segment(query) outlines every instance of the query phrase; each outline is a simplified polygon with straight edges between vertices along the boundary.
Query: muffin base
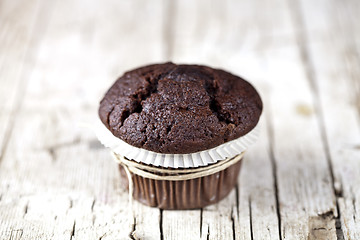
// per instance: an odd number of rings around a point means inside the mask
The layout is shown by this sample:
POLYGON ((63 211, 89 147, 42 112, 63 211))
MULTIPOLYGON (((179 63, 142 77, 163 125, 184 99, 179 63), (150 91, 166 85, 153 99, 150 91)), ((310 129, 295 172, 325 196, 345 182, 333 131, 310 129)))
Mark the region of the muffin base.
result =
MULTIPOLYGON (((178 210, 192 209, 201 208, 218 202, 227 196, 233 188, 237 182, 238 176, 241 166, 242 160, 219 172, 203 177, 193 179, 180 181, 156 180, 147 178, 131 173, 133 184, 133 198, 148 206, 157 207, 161 209, 178 210)), ((119 167, 122 179, 128 186, 128 179, 124 169, 120 164, 119 167)))

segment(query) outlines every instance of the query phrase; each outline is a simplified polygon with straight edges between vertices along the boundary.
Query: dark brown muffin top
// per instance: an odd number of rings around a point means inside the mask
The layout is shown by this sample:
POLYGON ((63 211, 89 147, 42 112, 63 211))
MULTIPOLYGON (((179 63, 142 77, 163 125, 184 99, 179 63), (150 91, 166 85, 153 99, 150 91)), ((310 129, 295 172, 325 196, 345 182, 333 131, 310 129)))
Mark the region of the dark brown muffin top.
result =
POLYGON ((262 100, 252 85, 241 78, 219 69, 196 65, 178 65, 171 63, 166 63, 146 66, 127 72, 115 82, 105 95, 100 103, 99 112, 100 119, 115 136, 136 147, 143 148, 154 152, 179 154, 192 153, 212 148, 244 135, 254 128, 257 124, 262 111, 262 100))

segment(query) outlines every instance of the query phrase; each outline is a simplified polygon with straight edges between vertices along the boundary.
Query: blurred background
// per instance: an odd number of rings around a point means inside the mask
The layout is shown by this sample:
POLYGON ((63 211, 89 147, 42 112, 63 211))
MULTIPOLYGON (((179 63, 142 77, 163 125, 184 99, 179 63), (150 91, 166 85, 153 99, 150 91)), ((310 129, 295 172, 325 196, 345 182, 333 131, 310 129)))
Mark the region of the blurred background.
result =
POLYGON ((21 236, 68 236, 86 240, 86 234, 100 238, 103 230, 110 236, 127 236, 132 227, 124 216, 128 207, 126 189, 121 185, 115 163, 111 162, 108 152, 99 144, 91 130, 79 127, 84 123, 90 124, 97 119, 98 104, 105 92, 116 79, 126 71, 143 65, 171 61, 176 63, 201 64, 223 69, 243 77, 256 87, 263 99, 265 110, 262 117, 263 133, 259 141, 245 161, 238 186, 228 199, 213 208, 175 215, 137 205, 141 211, 136 228, 139 235, 151 232, 157 236, 176 233, 189 234, 187 239, 195 239, 192 234, 207 234, 206 226, 212 229, 209 234, 215 239, 232 233, 244 240, 256 236, 271 239, 293 236, 295 240, 314 235, 312 229, 326 228, 324 240, 351 236, 345 239, 359 239, 360 179, 360 31, 359 26, 360 0, 175 0, 105 0, 0 0, 0 232, 11 238, 17 229, 22 229, 21 236), (159 222, 152 221, 155 215, 165 227, 157 232, 159 222), (233 206, 239 210, 237 216, 233 215, 233 206), (75 223, 84 225, 75 228, 75 223), (178 223, 184 227, 177 229, 178 223))
MULTIPOLYGON (((354 63, 357 59, 359 34, 356 16, 359 7, 357 1, 286 1, 282 0, 260 1, 167 1, 155 0, 150 2, 138 0, 132 1, 81 1, 44 1, 40 0, 24 1, 2 1, 1 2, 1 56, 10 66, 3 65, 2 91, 8 91, 19 86, 6 83, 16 81, 14 78, 6 79, 7 71, 16 71, 15 67, 24 68, 20 81, 35 107, 49 104, 68 105, 64 99, 71 100, 73 106, 89 105, 95 106, 100 97, 113 81, 125 71, 145 64, 169 61, 180 63, 197 63, 225 69, 242 76, 265 90, 268 83, 277 79, 285 79, 291 81, 313 75, 313 68, 318 67, 325 68, 342 63, 343 69, 354 63), (318 51, 324 52, 329 49, 336 51, 337 59, 329 59, 326 64, 314 60, 318 51), (16 57, 18 61, 10 63, 10 59, 16 57), (41 101, 48 96, 53 96, 45 102, 41 101)), ((332 76, 331 81, 341 81, 332 76)), ((3 101, 9 98, 2 94, 3 101)))

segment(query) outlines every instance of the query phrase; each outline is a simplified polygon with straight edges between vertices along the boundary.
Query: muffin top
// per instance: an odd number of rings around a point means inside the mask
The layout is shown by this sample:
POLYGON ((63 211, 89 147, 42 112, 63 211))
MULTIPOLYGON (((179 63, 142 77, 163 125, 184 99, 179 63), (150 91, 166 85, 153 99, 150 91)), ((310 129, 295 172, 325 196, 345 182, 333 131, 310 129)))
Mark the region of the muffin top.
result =
POLYGON ((183 154, 196 152, 213 148, 226 142, 243 136, 256 126, 262 111, 262 100, 252 85, 241 78, 221 70, 199 65, 178 65, 171 63, 165 63, 146 66, 127 72, 116 81, 101 100, 99 110, 100 119, 111 132, 115 136, 133 146, 160 153, 183 154))

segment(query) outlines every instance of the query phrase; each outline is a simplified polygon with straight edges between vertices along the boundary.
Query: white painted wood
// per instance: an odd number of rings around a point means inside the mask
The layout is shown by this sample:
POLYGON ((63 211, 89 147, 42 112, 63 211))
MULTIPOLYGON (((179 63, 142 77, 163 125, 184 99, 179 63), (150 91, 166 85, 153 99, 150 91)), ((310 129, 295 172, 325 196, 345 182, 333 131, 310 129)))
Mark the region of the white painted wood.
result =
POLYGON ((164 210, 162 213, 162 223, 163 239, 200 239, 201 234, 200 221, 201 216, 200 215, 200 210, 173 211, 169 210, 164 210))
MULTIPOLYGON (((303 104, 313 105, 310 90, 306 84, 306 76, 301 76, 303 69, 298 53, 293 28, 291 24, 290 12, 286 10, 288 6, 282 1, 275 1, 271 3, 273 9, 281 9, 280 14, 275 11, 261 15, 257 12, 259 5, 248 2, 247 5, 233 2, 226 9, 226 4, 198 4, 202 7, 193 8, 183 2, 179 7, 181 16, 177 16, 179 29, 174 36, 186 36, 186 41, 182 42, 180 37, 174 37, 175 57, 179 61, 192 61, 226 67, 236 73, 244 69, 243 74, 254 81, 262 81, 266 101, 265 104, 273 106, 270 113, 275 128, 274 135, 276 147, 275 158, 278 171, 281 215, 282 233, 286 233, 288 238, 306 238, 311 235, 313 223, 309 217, 335 210, 334 197, 332 193, 331 177, 321 142, 320 134, 315 115, 307 119, 297 115, 296 110, 298 104, 300 109, 303 104), (308 146, 302 144, 307 141, 310 145, 312 139, 319 144, 308 146), (200 22, 204 12, 209 22, 200 22), (243 29, 239 28, 244 19, 248 21, 243 29), (244 42, 225 42, 240 38, 244 42), (303 151, 304 157, 296 156, 298 151, 303 151), (293 141, 285 141, 289 135, 293 137, 293 141), (309 126, 309 131, 304 133, 302 129, 309 126), (297 93, 292 90, 297 88, 301 91, 297 93), (295 64, 288 63, 289 57, 295 64), (285 43, 284 45, 278 44, 277 40, 285 43), (288 80, 299 81, 294 84, 288 80), (295 119, 292 123, 287 119, 295 119), (222 33, 222 29, 229 30, 222 33), (271 85, 272 89, 265 89, 271 85), (310 157, 314 158, 318 161, 313 161, 310 157), (300 77, 295 77, 298 72, 300 77), (226 16, 220 14, 225 12, 226 16), (301 101, 302 97, 306 100, 301 101), (307 166, 309 163, 310 171, 307 166), (290 162, 289 158, 294 160, 290 162)), ((274 196, 274 189, 271 185, 273 178, 270 162, 266 174, 269 178, 267 188, 272 190, 270 195, 274 196)), ((335 226, 334 221, 328 235, 334 238, 335 226)), ((265 238, 264 228, 259 228, 259 235, 265 238)), ((276 206, 274 197, 272 202, 268 202, 268 207, 276 206)), ((214 217, 218 212, 228 212, 227 207, 214 213, 214 217)), ((254 235, 254 229, 252 225, 250 235, 254 235)), ((249 237, 246 230, 242 237, 249 237)), ((262 223, 258 217, 255 224, 262 223)), ((252 209, 244 213, 249 216, 252 209)), ((277 226, 276 217, 272 225, 277 226)), ((226 223, 218 229, 226 228, 226 223)), ((276 227, 273 235, 278 235, 276 227)), ((262 8, 272 7, 265 4, 262 8)), ((240 187, 240 198, 242 191, 240 187)))
POLYGON ((208 206, 203 209, 202 220, 201 239, 233 239, 235 234, 235 215, 237 214, 236 210, 237 206, 236 205, 236 201, 234 201, 236 193, 234 189, 227 197, 217 204, 212 205, 208 206))
POLYGON ((159 209, 155 208, 151 208, 143 205, 135 201, 134 200, 134 205, 136 221, 135 229, 133 233, 133 237, 136 239, 147 239, 152 240, 152 239, 156 240, 161 239, 162 235, 161 229, 164 227, 160 225, 161 214, 159 213, 159 209))
POLYGON ((21 75, 26 67, 30 51, 30 48, 34 47, 33 36, 35 34, 40 34, 37 31, 37 19, 42 2, 38 0, 28 1, 24 3, 17 1, 3 1, 0 10, 0 74, 1 78, 0 95, 0 160, 4 151, 3 146, 6 142, 9 136, 11 127, 11 121, 13 121, 14 109, 18 107, 19 102, 22 97, 18 92, 23 92, 24 87, 21 75))
MULTIPOLYGON (((280 212, 281 218, 281 234, 283 238, 296 239, 307 239, 320 227, 313 228, 313 219, 328 213, 336 214, 335 197, 331 183, 331 176, 322 143, 314 105, 308 81, 304 71, 305 67, 301 66, 300 57, 295 46, 287 49, 280 49, 267 55, 268 79, 276 79, 271 85, 271 94, 268 103, 272 124, 273 137, 272 141, 277 170, 280 212), (283 58, 283 54, 286 54, 287 61, 283 58)), ((326 231, 326 239, 336 239, 334 222, 332 227, 326 231)), ((328 225, 324 218, 324 226, 328 225)))
POLYGON ((360 44, 356 37, 358 26, 352 22, 351 14, 360 10, 360 4, 356 1, 348 1, 342 2, 332 1, 329 6, 329 2, 321 1, 316 12, 322 13, 316 17, 313 12, 307 10, 313 7, 310 1, 303 1, 302 5, 305 18, 305 25, 307 29, 311 29, 311 23, 306 20, 316 18, 326 23, 317 29, 329 38, 320 42, 313 40, 312 34, 308 34, 310 56, 314 67, 314 71, 323 118, 324 131, 326 132, 326 139, 333 168, 335 180, 335 188, 338 193, 339 215, 340 213, 342 234, 345 239, 360 239, 360 216, 357 210, 360 206, 360 149, 359 98, 358 96, 360 71, 358 66, 360 65, 359 50, 360 44))
MULTIPOLYGON (((212 1, 208 3, 201 1, 191 5, 189 1, 178 1, 175 6, 177 10, 174 21, 173 38, 174 45, 173 58, 178 62, 193 62, 222 67, 235 73, 241 74, 246 76, 259 87, 260 85, 257 62, 253 61, 255 56, 253 51, 267 38, 274 36, 292 33, 285 20, 283 21, 282 11, 276 12, 272 15, 267 15, 262 20, 257 19, 257 3, 253 2, 225 1, 212 1), (269 22, 277 26, 263 32, 266 28, 263 24, 269 22), (260 32, 258 27, 263 28, 260 32)), ((228 230, 232 229, 235 234, 234 239, 250 239, 254 237, 258 239, 276 239, 279 235, 274 186, 271 162, 267 144, 266 125, 264 126, 265 134, 261 136, 260 145, 256 144, 245 160, 241 172, 239 190, 239 206, 237 206, 236 199, 231 195, 222 202, 216 205, 204 208, 202 222, 202 237, 206 237, 209 225, 209 239, 219 239, 220 233, 225 239, 232 238, 233 233, 228 230), (250 225, 250 205, 252 206, 251 214, 255 214, 255 220, 250 225), (261 173, 264 178, 259 179, 257 166, 263 166, 261 173)), ((275 1, 275 9, 286 7, 281 1, 275 1)))
POLYGON ((261 123, 261 136, 258 142, 248 150, 244 159, 243 166, 239 182, 239 204, 240 222, 236 227, 240 230, 239 239, 247 239, 251 238, 251 230, 252 230, 253 239, 279 239, 279 231, 276 201, 275 191, 274 187, 275 185, 270 157, 270 148, 268 140, 267 126, 265 124, 267 119, 265 115, 263 115, 261 123), (251 229, 249 228, 251 222, 251 229))
MULTIPOLYGON (((116 77, 132 67, 159 60, 164 55, 162 26, 164 9, 161 1, 145 3, 141 1, 75 1, 57 1, 55 9, 48 20, 49 25, 34 60, 36 66, 31 75, 27 76, 28 86, 23 106, 17 116, 9 143, 0 168, 1 197, 0 204, 0 236, 4 235, 11 239, 17 234, 24 239, 127 239, 132 231, 132 219, 128 218, 129 210, 128 194, 120 179, 116 164, 111 159, 109 152, 99 145, 90 129, 80 128, 82 122, 91 122, 96 116, 98 102, 106 90, 116 77), (144 22, 152 24, 152 27, 143 27, 144 22)), ((160 211, 137 204, 135 213, 138 217, 136 235, 148 239, 160 239, 159 221, 153 221, 160 217, 160 211)))

